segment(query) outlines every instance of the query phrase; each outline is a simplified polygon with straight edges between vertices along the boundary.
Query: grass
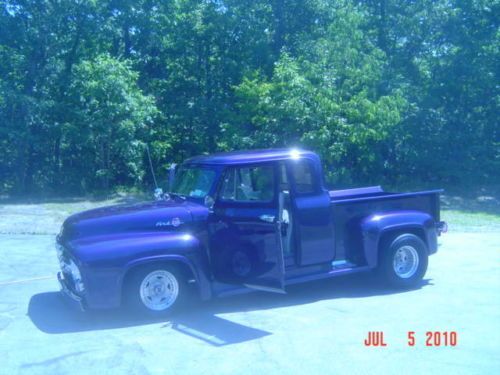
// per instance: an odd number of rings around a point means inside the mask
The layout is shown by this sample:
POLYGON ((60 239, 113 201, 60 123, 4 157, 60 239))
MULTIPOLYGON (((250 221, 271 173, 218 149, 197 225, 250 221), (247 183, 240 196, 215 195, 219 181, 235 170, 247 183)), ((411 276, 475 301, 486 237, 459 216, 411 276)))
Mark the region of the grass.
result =
POLYGON ((447 222, 450 232, 500 232, 500 215, 482 212, 472 212, 449 209, 443 209, 441 213, 441 219, 447 222))
POLYGON ((441 220, 447 221, 450 232, 500 232, 500 201, 495 194, 485 194, 485 192, 480 192, 476 194, 451 195, 445 194, 441 196, 441 220))
POLYGON ((25 234, 48 235, 56 235, 59 231, 62 223, 69 215, 79 212, 103 206, 124 203, 133 203, 141 200, 140 197, 132 196, 118 196, 111 199, 97 200, 82 198, 53 200, 46 202, 32 202, 24 203, 16 202, 0 203, 0 234, 25 234))

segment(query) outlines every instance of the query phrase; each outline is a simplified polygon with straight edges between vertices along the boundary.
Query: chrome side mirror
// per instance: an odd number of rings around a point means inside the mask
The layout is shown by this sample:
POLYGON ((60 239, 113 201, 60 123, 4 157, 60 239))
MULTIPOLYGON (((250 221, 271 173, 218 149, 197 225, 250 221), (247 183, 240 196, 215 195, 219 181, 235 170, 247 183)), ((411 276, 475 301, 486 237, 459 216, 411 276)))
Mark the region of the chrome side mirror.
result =
POLYGON ((162 200, 163 198, 163 192, 162 188, 156 188, 154 191, 154 196, 155 200, 162 200))
POLYGON ((172 163, 169 167, 169 174, 168 187, 169 191, 172 191, 173 189, 174 182, 175 178, 175 174, 177 165, 176 163, 172 163))

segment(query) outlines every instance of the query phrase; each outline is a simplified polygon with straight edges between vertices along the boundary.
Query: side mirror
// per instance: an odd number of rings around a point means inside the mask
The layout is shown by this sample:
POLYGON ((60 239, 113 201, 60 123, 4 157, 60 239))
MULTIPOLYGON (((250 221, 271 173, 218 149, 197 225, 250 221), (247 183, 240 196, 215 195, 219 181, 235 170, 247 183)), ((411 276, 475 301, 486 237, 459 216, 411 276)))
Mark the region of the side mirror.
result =
POLYGON ((156 188, 154 191, 154 196, 155 200, 162 200, 163 198, 163 190, 160 188, 156 188))
POLYGON ((172 163, 169 168, 169 182, 168 187, 169 185, 169 191, 172 191, 174 183, 175 177, 175 172, 177 165, 176 163, 172 163))

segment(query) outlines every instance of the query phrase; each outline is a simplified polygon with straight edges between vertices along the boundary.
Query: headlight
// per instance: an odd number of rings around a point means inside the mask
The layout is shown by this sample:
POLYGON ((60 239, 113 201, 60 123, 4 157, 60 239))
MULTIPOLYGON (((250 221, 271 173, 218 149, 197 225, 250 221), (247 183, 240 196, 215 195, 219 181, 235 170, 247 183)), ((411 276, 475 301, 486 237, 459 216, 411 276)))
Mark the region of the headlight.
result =
POLYGON ((56 242, 56 248, 57 254, 60 264, 61 269, 64 274, 71 276, 76 292, 83 292, 85 289, 82 279, 80 270, 73 260, 65 254, 64 246, 56 242))
POLYGON ((77 292, 82 292, 85 290, 80 271, 77 265, 70 259, 68 264, 67 265, 67 266, 72 278, 77 292))

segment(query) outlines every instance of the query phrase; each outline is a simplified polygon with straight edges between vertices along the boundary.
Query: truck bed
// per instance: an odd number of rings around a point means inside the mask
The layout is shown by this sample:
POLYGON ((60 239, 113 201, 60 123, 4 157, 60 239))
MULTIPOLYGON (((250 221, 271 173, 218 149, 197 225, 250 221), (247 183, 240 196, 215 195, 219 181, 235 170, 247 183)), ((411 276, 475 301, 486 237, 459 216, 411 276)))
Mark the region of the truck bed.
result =
MULTIPOLYGON (((401 205, 407 206, 408 200, 413 201, 418 197, 419 203, 428 203, 423 205, 425 206, 410 204, 406 209, 422 211, 428 213, 434 217, 436 221, 439 221, 439 195, 443 190, 441 189, 416 192, 401 193, 387 192, 383 190, 380 186, 370 186, 372 187, 367 187, 339 190, 335 190, 329 191, 329 193, 332 204, 336 205, 340 205, 348 203, 356 203, 397 201, 397 209, 402 209, 401 205), (429 210, 422 210, 422 208, 432 208, 429 210), (426 207, 430 204, 431 207, 426 207)), ((394 205, 390 204, 387 208, 394 205)))
POLYGON ((363 197, 370 197, 391 194, 386 192, 379 186, 369 186, 371 187, 353 188, 354 189, 335 190, 329 191, 330 198, 333 200, 338 200, 354 198, 363 197))
POLYGON ((359 256, 358 252, 361 252, 361 240, 360 235, 348 235, 354 233, 349 227, 356 227, 362 219, 370 215, 379 214, 394 211, 417 211, 426 213, 433 217, 436 222, 440 222, 440 212, 439 195, 443 190, 435 190, 405 193, 400 193, 386 192, 379 186, 372 186, 352 189, 329 191, 331 202, 331 207, 335 231, 336 259, 347 259, 355 261, 359 261, 359 256), (349 254, 345 253, 347 248, 351 250, 349 254))

